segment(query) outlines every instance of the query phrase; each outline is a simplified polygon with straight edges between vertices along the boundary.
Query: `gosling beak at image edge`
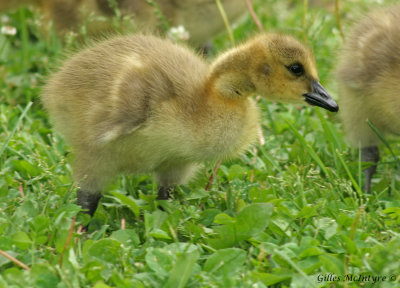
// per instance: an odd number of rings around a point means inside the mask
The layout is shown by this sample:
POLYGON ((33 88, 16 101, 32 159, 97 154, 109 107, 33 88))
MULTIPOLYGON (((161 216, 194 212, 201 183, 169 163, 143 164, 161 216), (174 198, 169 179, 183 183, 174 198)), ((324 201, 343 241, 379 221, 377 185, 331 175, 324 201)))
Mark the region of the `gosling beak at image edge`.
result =
POLYGON ((329 111, 334 112, 338 112, 339 108, 337 104, 323 87, 318 81, 313 80, 312 83, 312 92, 303 94, 305 98, 305 100, 308 104, 321 107, 328 110, 329 111))

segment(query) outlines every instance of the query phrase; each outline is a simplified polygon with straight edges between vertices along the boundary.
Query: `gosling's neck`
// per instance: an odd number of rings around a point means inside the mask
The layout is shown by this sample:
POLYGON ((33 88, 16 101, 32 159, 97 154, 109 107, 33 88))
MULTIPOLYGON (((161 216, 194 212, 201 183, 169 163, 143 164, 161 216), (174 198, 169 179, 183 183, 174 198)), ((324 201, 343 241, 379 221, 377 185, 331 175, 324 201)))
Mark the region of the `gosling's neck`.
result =
POLYGON ((235 48, 221 55, 212 63, 207 80, 207 87, 211 95, 218 96, 226 99, 237 100, 244 100, 256 92, 256 88, 250 78, 248 71, 251 61, 248 51, 243 46, 238 48, 235 48))

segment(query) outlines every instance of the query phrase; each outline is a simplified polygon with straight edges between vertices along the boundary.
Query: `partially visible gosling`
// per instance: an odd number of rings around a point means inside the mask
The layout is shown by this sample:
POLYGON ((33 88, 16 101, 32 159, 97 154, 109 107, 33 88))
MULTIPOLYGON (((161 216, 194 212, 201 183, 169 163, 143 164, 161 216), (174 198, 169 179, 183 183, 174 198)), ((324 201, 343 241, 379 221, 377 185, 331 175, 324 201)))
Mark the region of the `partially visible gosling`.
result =
MULTIPOLYGON (((195 46, 199 47, 203 45, 213 37, 222 32, 226 29, 221 15, 215 0, 194 0, 186 1, 164 0, 153 0, 157 7, 152 6, 146 0, 117 0, 116 2, 122 15, 133 15, 133 18, 140 27, 146 30, 154 31, 160 20, 156 16, 160 11, 171 27, 182 25, 190 33, 189 43, 195 46)), ((235 23, 239 18, 245 14, 247 8, 244 0, 220 0, 221 4, 230 23, 235 23)), ((96 0, 99 10, 106 15, 111 16, 115 13, 110 7, 110 2, 107 0, 96 0)))
POLYGON ((345 132, 351 143, 356 147, 361 146, 362 150, 362 161, 375 163, 364 171, 365 175, 365 182, 364 189, 369 193, 371 189, 371 179, 376 170, 376 165, 379 160, 379 153, 378 146, 380 140, 366 122, 367 118, 382 132, 400 134, 400 55, 399 51, 400 39, 400 5, 377 10, 372 12, 356 24, 353 31, 348 38, 340 57, 340 61, 337 70, 337 77, 339 82, 340 94, 341 117, 344 124, 345 132))
MULTIPOLYGON (((122 16, 130 16, 136 27, 140 30, 151 31, 156 32, 163 19, 165 19, 171 27, 183 25, 189 34, 189 43, 198 47, 202 46, 213 37, 225 30, 224 22, 221 16, 215 0, 194 0, 186 1, 164 0, 157 0, 151 1, 156 5, 151 5, 147 0, 114 0, 122 16)), ((111 19, 115 14, 114 7, 112 9, 110 0, 0 0, 0 11, 6 11, 13 8, 30 5, 37 8, 42 14, 46 29, 50 22, 53 22, 57 33, 61 35, 69 31, 74 31, 86 22, 88 35, 93 36, 107 34, 113 31, 111 19), (89 16, 91 20, 87 21, 89 16)), ((245 1, 243 0, 220 0, 229 21, 232 23, 236 22, 247 11, 245 1)))
POLYGON ((25 5, 33 5, 31 4, 37 5, 39 4, 41 0, 12 0, 14 1, 6 0, 0 0, 0 12, 6 11, 11 9, 25 5))
POLYGON ((154 172, 159 185, 159 199, 167 199, 174 185, 187 183, 203 161, 214 161, 236 157, 246 150, 255 141, 259 124, 259 114, 255 103, 249 96, 257 93, 268 99, 296 103, 305 101, 332 111, 338 111, 338 106, 319 83, 314 57, 310 51, 291 37, 277 34, 262 34, 220 55, 211 65, 187 48, 153 36, 136 35, 115 37, 85 50, 71 57, 49 80, 43 91, 42 100, 56 127, 64 136, 75 152, 74 175, 80 186, 77 202, 93 216, 102 192, 107 184, 119 173, 154 172))
POLYGON ((58 34, 62 34, 75 28, 83 23, 83 19, 87 19, 88 15, 83 13, 82 8, 85 4, 85 8, 88 3, 95 0, 0 0, 0 12, 4 12, 13 9, 25 6, 29 6, 38 9, 41 13, 44 31, 47 32, 50 28, 50 22, 53 22, 55 29, 58 34))

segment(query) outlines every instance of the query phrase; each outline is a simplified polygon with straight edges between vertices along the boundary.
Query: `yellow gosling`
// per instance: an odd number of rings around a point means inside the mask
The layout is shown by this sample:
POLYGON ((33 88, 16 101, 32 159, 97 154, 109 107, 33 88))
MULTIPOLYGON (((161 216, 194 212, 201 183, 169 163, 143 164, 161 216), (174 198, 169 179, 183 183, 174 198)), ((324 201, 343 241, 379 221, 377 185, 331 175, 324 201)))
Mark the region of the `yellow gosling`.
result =
POLYGON ((249 148, 256 139, 259 123, 259 111, 250 95, 259 94, 267 99, 293 103, 306 102, 335 112, 339 108, 318 81, 316 64, 311 51, 291 37, 278 34, 261 34, 223 53, 210 65, 201 57, 188 48, 157 37, 141 35, 121 36, 107 40, 76 54, 66 61, 59 71, 52 75, 43 90, 42 100, 57 130, 61 132, 75 153, 74 176, 80 187, 78 191, 78 203, 92 215, 107 184, 119 173, 154 173, 159 186, 159 199, 167 199, 174 185, 183 184, 190 180, 200 165, 206 161, 215 161, 237 157, 249 148))

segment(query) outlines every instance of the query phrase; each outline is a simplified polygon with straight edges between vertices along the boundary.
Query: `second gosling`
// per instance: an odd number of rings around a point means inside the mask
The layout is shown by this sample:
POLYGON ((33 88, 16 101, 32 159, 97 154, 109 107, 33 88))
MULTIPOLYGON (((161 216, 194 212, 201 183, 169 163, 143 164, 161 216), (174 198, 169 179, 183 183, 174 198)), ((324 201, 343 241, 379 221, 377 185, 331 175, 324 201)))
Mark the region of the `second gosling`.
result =
POLYGON ((399 52, 400 36, 400 5, 374 10, 360 20, 355 26, 342 51, 337 69, 337 75, 340 92, 341 117, 344 125, 346 135, 352 145, 361 148, 362 161, 369 162, 373 164, 364 170, 365 178, 364 190, 370 194, 372 177, 376 170, 379 159, 379 147, 380 139, 367 123, 367 119, 383 133, 400 135, 400 81, 399 77, 400 69, 400 56, 399 52))
POLYGON ((257 93, 270 100, 298 103, 305 101, 310 104, 320 106, 331 111, 338 111, 338 106, 319 83, 315 61, 311 51, 291 37, 278 34, 261 34, 222 54, 210 65, 201 57, 188 48, 157 37, 141 35, 119 36, 105 41, 72 56, 49 80, 43 91, 42 100, 56 127, 63 135, 75 153, 74 178, 79 183, 78 202, 89 214, 93 215, 106 185, 119 173, 153 172, 159 185, 158 199, 167 199, 174 185, 184 184, 193 176, 200 163, 236 157, 246 150, 256 140, 259 123, 259 113, 255 103, 249 96, 257 93))

